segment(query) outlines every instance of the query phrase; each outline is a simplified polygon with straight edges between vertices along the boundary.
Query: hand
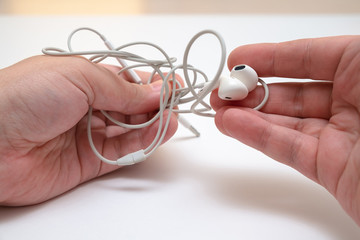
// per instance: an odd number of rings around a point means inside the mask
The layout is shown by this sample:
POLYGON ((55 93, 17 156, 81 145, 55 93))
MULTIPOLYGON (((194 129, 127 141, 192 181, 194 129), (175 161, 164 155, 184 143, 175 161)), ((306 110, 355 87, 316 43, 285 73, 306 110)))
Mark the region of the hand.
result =
MULTIPOLYGON (((116 74, 117 67, 113 67, 94 64, 81 57, 60 57, 38 56, 23 61, 0 71, 0 205, 23 205, 34 204, 47 200, 65 192, 86 181, 116 169, 116 166, 104 164, 93 154, 88 142, 86 130, 88 105, 92 105, 96 109, 104 109, 122 119, 126 119, 130 123, 137 123, 147 121, 156 111, 159 105, 161 81, 156 81, 149 85, 142 86, 128 82, 116 74)), ((92 121, 93 136, 96 147, 104 156, 110 159, 116 159, 131 152, 145 148, 152 142, 157 130, 158 122, 147 128, 129 131, 110 123, 95 109, 92 121)), ((166 136, 166 140, 173 135, 177 127, 177 118, 173 116, 166 136)))
POLYGON ((232 52, 228 60, 230 70, 235 65, 243 63, 253 67, 258 73, 260 77, 269 77, 306 78, 317 80, 327 80, 331 82, 315 81, 304 83, 278 83, 270 85, 270 97, 268 102, 260 112, 247 108, 256 106, 263 98, 263 89, 259 87, 249 95, 246 100, 239 102, 226 102, 219 99, 216 94, 212 94, 211 101, 212 105, 217 112, 215 122, 221 132, 259 150, 282 163, 289 165, 311 179, 324 186, 329 192, 333 194, 350 216, 360 225, 360 36, 344 36, 327 38, 298 40, 276 44, 257 44, 239 47, 232 52))

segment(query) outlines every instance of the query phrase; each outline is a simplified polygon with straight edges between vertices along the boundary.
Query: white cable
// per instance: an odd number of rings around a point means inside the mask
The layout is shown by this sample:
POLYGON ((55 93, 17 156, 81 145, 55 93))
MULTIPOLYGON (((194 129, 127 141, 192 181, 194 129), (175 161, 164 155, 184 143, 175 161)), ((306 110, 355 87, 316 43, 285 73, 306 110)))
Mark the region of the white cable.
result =
MULTIPOLYGON (((46 55, 59 56, 69 56, 76 55, 89 56, 88 59, 95 63, 99 63, 108 58, 115 58, 123 68, 117 73, 120 74, 126 72, 135 83, 142 84, 141 80, 133 69, 144 67, 149 67, 153 69, 147 82, 149 84, 155 75, 159 75, 163 82, 160 95, 159 104, 159 111, 154 117, 146 122, 139 124, 129 124, 121 122, 114 118, 106 111, 100 110, 104 116, 117 125, 124 128, 135 129, 148 127, 156 121, 159 121, 159 128, 151 144, 146 148, 127 155, 116 160, 107 159, 98 152, 93 142, 91 131, 91 122, 93 109, 89 105, 87 129, 88 138, 91 148, 96 156, 103 161, 109 164, 118 165, 128 165, 143 161, 157 149, 163 141, 170 123, 172 113, 191 113, 208 117, 214 117, 211 106, 204 101, 204 98, 212 92, 218 84, 219 78, 224 67, 226 59, 226 47, 223 39, 217 32, 210 30, 204 30, 195 35, 189 42, 184 52, 183 60, 182 64, 174 65, 176 58, 170 58, 162 48, 155 44, 147 42, 135 42, 126 44, 115 48, 106 37, 97 31, 91 28, 79 28, 70 33, 67 41, 68 47, 68 51, 57 48, 45 48, 41 51, 46 55), (206 34, 214 35, 219 40, 221 55, 219 65, 216 73, 212 79, 209 79, 207 75, 202 71, 188 64, 188 57, 193 44, 197 39, 206 34), (80 31, 90 31, 99 36, 108 50, 74 51, 72 45, 72 40, 75 34, 80 31), (159 51, 164 58, 162 59, 148 59, 138 55, 125 51, 127 47, 141 45, 151 47, 159 51), (175 77, 176 71, 182 70, 186 86, 181 86, 181 84, 175 77), (192 102, 190 108, 184 109, 179 107, 192 102), (169 87, 169 82, 171 85, 171 93, 169 87), (125 60, 133 63, 128 64, 125 60)), ((269 92, 267 85, 263 80, 259 79, 265 90, 265 95, 261 103, 253 109, 260 110, 268 100, 269 92)), ((197 136, 201 135, 189 122, 179 115, 177 120, 197 136)))

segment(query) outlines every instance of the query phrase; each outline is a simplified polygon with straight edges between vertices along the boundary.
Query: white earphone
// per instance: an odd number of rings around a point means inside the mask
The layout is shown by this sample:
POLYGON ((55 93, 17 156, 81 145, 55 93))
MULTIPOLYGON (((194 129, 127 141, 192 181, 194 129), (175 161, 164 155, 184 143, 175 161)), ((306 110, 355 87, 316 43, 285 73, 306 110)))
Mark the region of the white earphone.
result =
POLYGON ((249 92, 255 89, 257 85, 258 80, 258 76, 254 69, 246 65, 242 64, 236 66, 231 70, 230 77, 225 76, 221 76, 219 80, 218 96, 224 100, 241 100, 246 98, 249 92))
POLYGON ((249 66, 244 64, 234 66, 230 73, 230 77, 226 76, 221 76, 218 82, 218 95, 220 99, 227 100, 243 100, 248 96, 249 92, 253 91, 256 87, 259 81, 263 86, 265 91, 265 95, 261 103, 253 109, 259 110, 264 106, 267 101, 269 96, 269 92, 268 88, 266 84, 263 80, 259 78, 255 70, 249 66))

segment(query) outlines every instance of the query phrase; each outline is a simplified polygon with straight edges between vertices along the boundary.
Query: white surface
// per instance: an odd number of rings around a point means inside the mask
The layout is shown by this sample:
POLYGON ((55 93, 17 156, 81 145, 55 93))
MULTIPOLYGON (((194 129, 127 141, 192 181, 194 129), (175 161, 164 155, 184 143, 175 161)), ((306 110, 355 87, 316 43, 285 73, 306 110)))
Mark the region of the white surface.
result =
MULTIPOLYGON (((230 138, 221 135, 215 127, 212 119, 187 116, 203 135, 199 138, 193 138, 190 133, 181 127, 172 140, 161 147, 150 159, 139 165, 123 168, 113 173, 87 183, 55 199, 36 206, 17 208, 0 208, 0 240, 25 239, 318 239, 360 239, 360 229, 344 212, 331 195, 322 188, 291 169, 278 163, 230 138)), ((65 47, 67 34, 74 29, 81 26, 94 27, 106 35, 116 45, 137 40, 151 41, 159 44, 172 56, 181 58, 187 42, 195 33, 206 28, 215 29, 224 36, 229 51, 238 45, 259 42, 275 42, 301 38, 346 34, 360 34, 360 16, 285 16, 246 15, 242 16, 193 16, 73 17, 0 17, 1 41, 0 50, 1 54, 0 69, 23 58, 40 53, 41 48, 48 46, 65 47)), ((210 74, 217 65, 218 48, 214 39, 204 37, 194 50, 191 62, 210 74)), ((84 43, 85 48, 90 47, 95 43, 90 40, 84 43)))

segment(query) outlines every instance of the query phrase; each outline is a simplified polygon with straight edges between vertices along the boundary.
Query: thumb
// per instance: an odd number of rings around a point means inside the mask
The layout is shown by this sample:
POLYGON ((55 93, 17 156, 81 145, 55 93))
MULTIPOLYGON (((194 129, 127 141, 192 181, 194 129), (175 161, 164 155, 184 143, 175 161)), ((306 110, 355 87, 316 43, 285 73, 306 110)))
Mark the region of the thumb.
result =
POLYGON ((138 114, 150 112, 159 108, 160 93, 163 81, 156 81, 150 84, 142 85, 131 83, 127 81, 109 69, 102 65, 94 64, 87 61, 85 63, 86 66, 78 67, 84 77, 82 84, 78 85, 84 91, 88 98, 88 103, 95 108, 110 111, 120 112, 124 114, 138 114))
POLYGON ((236 139, 245 144, 262 152, 272 158, 297 170, 314 181, 318 181, 317 175, 316 160, 318 141, 316 137, 304 133, 296 129, 301 124, 296 124, 297 120, 285 116, 262 113, 252 109, 228 107, 224 107, 216 112, 215 121, 216 125, 221 132, 226 135, 236 139))

